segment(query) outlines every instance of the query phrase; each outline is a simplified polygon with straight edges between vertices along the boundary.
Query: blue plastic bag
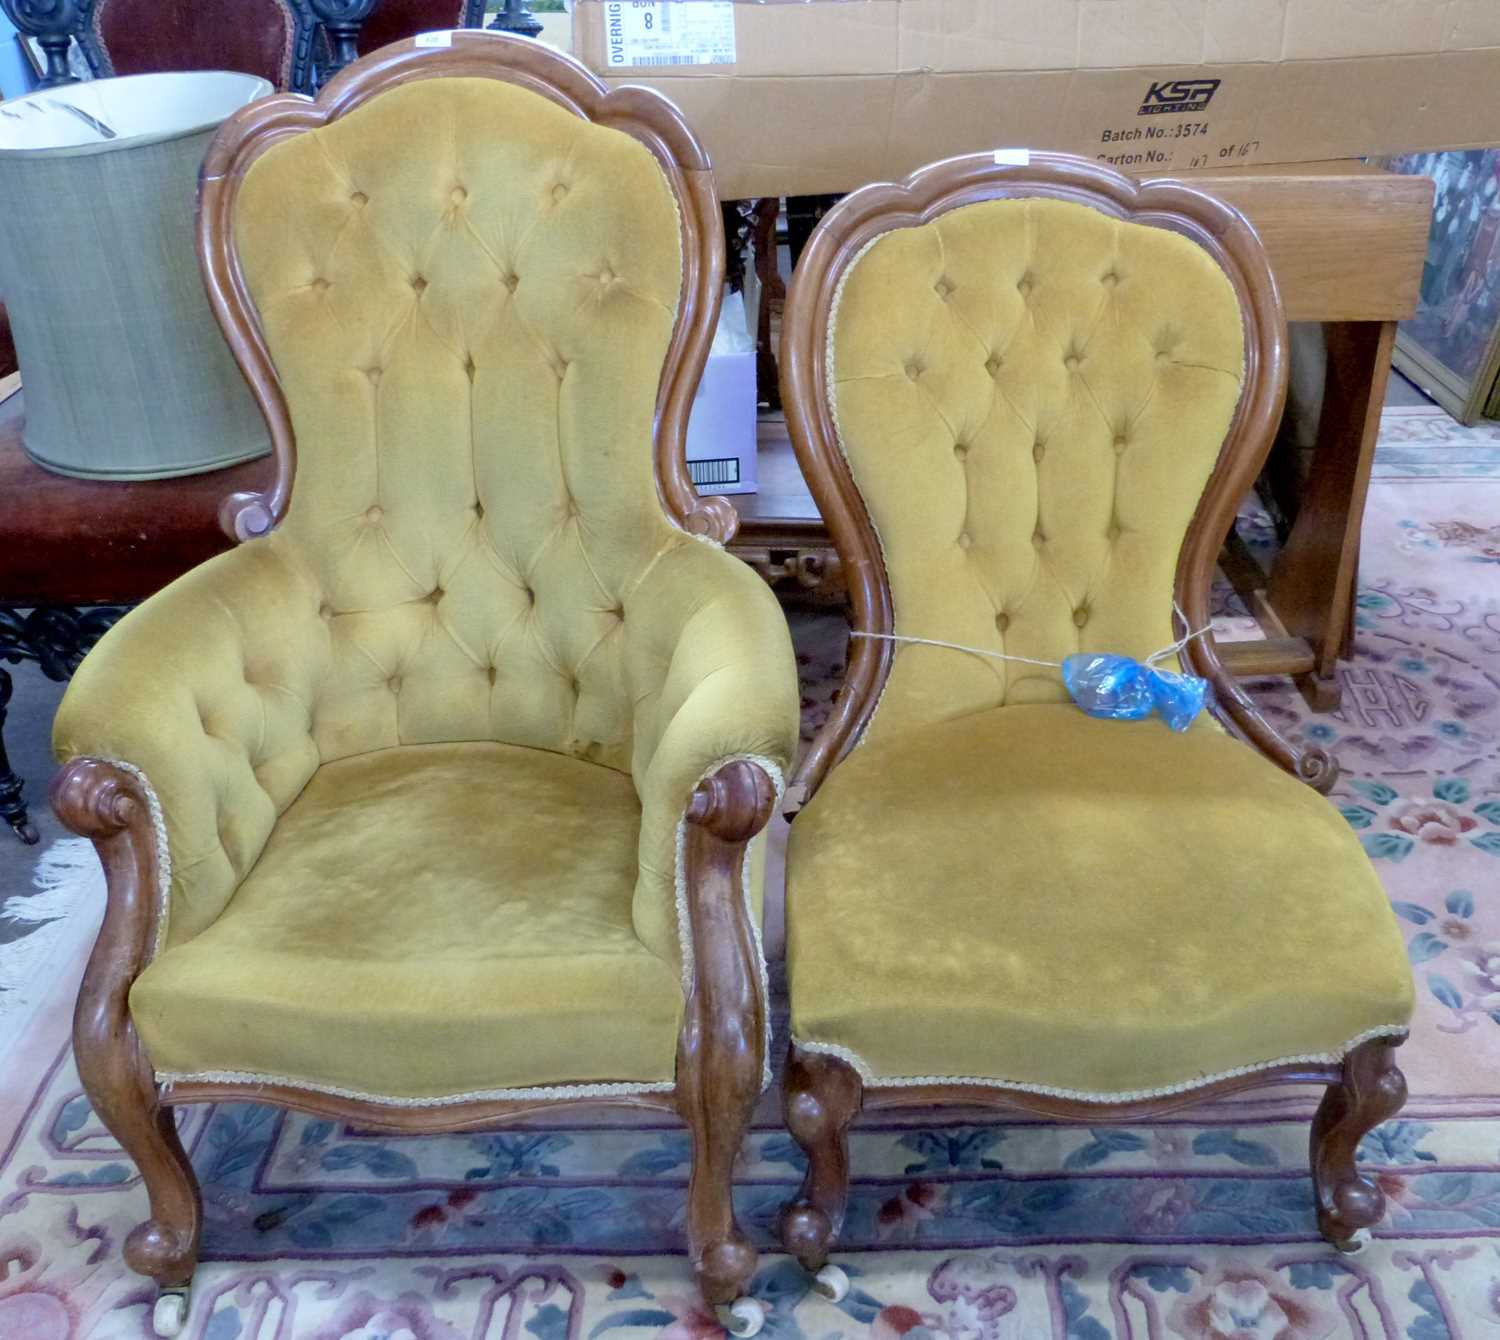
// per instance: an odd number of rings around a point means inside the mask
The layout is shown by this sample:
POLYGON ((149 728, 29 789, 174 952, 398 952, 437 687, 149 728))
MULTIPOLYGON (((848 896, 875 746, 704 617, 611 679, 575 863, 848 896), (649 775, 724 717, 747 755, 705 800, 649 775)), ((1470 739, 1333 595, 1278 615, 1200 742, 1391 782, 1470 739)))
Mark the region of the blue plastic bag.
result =
POLYGON ((1061 675, 1072 699, 1082 710, 1094 717, 1125 720, 1143 719, 1156 711, 1174 731, 1185 731, 1205 706, 1209 683, 1200 677, 1157 669, 1120 654, 1079 653, 1065 658, 1061 675))

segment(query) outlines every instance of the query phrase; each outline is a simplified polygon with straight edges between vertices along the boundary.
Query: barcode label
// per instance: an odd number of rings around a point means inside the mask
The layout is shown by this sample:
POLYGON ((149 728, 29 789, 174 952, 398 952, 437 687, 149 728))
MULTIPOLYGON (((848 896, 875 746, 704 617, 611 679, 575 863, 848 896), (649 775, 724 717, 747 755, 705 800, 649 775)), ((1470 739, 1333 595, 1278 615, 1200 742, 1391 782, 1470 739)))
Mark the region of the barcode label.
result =
POLYGON ((696 486, 736 484, 740 482, 740 463, 737 457, 688 461, 691 480, 696 486))
POLYGON ((606 66, 610 68, 693 65, 734 64, 735 57, 734 0, 608 0, 604 5, 606 66))

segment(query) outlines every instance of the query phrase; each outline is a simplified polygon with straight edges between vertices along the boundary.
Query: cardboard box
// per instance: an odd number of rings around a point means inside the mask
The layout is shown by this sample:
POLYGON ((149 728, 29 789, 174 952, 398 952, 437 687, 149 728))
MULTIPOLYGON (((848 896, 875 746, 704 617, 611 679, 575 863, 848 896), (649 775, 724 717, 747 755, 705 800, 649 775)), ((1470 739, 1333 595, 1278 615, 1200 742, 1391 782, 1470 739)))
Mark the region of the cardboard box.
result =
POLYGON ((800 3, 733 3, 729 0, 574 0, 574 53, 611 83, 646 83, 670 97, 704 141, 724 198, 845 191, 870 180, 893 179, 941 157, 1008 146, 1082 153, 1138 172, 1324 159, 1500 144, 1500 0, 806 0, 800 3))
POLYGON ((700 495, 754 493, 757 489, 757 397, 755 344, 749 332, 743 295, 726 293, 713 344, 690 414, 686 449, 689 471, 700 495))

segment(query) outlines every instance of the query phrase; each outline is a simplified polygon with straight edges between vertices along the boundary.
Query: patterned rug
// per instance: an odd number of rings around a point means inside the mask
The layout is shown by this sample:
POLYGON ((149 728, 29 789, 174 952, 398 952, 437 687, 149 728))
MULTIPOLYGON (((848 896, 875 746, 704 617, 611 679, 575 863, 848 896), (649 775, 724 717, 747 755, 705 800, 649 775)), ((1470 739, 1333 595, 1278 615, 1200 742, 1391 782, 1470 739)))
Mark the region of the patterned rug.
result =
MULTIPOLYGON (((1391 1211, 1362 1255, 1341 1257, 1316 1238, 1305 1160, 1310 1094, 1251 1097, 1140 1126, 1095 1128, 975 1117, 865 1121, 852 1137, 856 1185, 841 1258, 855 1287, 839 1306, 810 1293, 802 1273, 782 1256, 766 1255, 753 1287, 770 1308, 767 1337, 981 1340, 1430 1340, 1500 1334, 1500 444, 1481 452, 1397 414, 1402 430, 1383 443, 1366 526, 1355 660, 1343 669, 1344 709, 1315 718, 1288 683, 1256 685, 1264 709, 1293 737, 1333 746, 1347 770, 1334 798, 1378 865, 1406 933, 1422 1002, 1403 1060, 1413 1091, 1408 1111, 1367 1138, 1361 1156, 1385 1185, 1391 1211)), ((695 1302, 680 1240, 688 1145, 671 1124, 586 1117, 487 1134, 402 1139, 247 1105, 189 1111, 184 1130, 205 1187, 204 1257, 187 1334, 197 1340, 585 1340, 608 1336, 703 1340, 723 1334, 695 1302)), ((78 964, 32 1017, 4 1073, 0 1122, 0 1340, 143 1337, 150 1291, 121 1265, 120 1244, 146 1207, 135 1172, 91 1116, 63 1044, 78 964)), ((737 1204, 749 1231, 768 1248, 776 1212, 800 1177, 800 1157, 767 1103, 741 1163, 737 1204)), ((809 730, 832 700, 844 647, 837 616, 794 616, 809 730)), ((1270 544, 1263 518, 1246 515, 1251 543, 1270 544)), ((1229 600, 1220 608, 1226 634, 1244 631, 1229 600)))

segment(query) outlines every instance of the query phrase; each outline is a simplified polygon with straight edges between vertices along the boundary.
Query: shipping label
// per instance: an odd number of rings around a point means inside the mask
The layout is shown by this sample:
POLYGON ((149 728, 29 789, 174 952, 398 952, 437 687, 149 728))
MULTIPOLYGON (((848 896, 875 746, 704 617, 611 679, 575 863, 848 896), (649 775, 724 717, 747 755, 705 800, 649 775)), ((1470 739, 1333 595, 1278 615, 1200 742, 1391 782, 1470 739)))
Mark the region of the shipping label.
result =
POLYGON ((733 0, 605 0, 604 11, 606 66, 612 68, 733 64, 736 58, 734 8, 733 0))

